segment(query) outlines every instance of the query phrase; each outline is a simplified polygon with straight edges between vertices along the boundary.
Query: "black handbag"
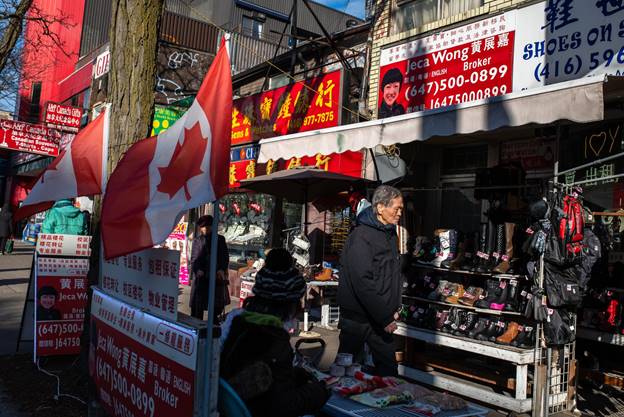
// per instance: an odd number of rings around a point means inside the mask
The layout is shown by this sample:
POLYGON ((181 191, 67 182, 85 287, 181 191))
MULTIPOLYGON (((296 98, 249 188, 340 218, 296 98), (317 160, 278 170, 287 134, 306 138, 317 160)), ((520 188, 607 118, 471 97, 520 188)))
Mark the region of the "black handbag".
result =
POLYGON ((577 307, 582 303, 583 297, 583 292, 577 278, 575 267, 562 267, 545 262, 544 267, 544 285, 549 306, 557 308, 562 307, 577 307))
POLYGON ((544 322, 544 335, 547 346, 560 346, 571 342, 575 339, 575 335, 572 314, 563 309, 548 309, 548 314, 546 319, 544 322))

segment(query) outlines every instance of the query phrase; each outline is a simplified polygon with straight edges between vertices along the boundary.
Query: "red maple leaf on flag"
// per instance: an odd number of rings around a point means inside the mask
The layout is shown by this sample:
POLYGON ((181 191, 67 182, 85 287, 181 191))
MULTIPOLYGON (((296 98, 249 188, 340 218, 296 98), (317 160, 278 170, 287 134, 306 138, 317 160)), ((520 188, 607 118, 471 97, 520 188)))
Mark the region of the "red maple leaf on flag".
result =
POLYGON ((183 144, 177 143, 172 157, 168 166, 158 168, 161 177, 161 181, 157 188, 158 191, 168 194, 171 200, 180 189, 184 188, 186 201, 190 200, 191 196, 187 185, 189 180, 204 173, 201 169, 201 164, 204 158, 208 142, 206 138, 202 136, 200 125, 197 123, 190 129, 185 129, 183 144))

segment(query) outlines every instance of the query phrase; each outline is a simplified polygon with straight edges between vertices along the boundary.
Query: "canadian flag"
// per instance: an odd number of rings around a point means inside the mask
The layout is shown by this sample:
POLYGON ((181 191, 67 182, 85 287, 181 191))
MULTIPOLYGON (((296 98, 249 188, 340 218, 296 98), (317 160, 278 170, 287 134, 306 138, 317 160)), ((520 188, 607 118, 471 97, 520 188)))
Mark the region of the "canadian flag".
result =
POLYGON ((104 162, 107 158, 109 119, 109 110, 105 108, 99 116, 78 133, 73 140, 46 169, 40 176, 20 208, 15 213, 14 222, 50 208, 56 200, 101 194, 102 192, 106 166, 104 162))
POLYGON ((214 200, 227 192, 231 131, 232 86, 229 60, 225 46, 225 40, 222 40, 220 49, 203 81, 196 97, 188 111, 167 130, 157 136, 139 141, 128 150, 109 179, 103 203, 101 225, 105 259, 109 259, 151 247, 164 241, 177 224, 184 211, 214 200))

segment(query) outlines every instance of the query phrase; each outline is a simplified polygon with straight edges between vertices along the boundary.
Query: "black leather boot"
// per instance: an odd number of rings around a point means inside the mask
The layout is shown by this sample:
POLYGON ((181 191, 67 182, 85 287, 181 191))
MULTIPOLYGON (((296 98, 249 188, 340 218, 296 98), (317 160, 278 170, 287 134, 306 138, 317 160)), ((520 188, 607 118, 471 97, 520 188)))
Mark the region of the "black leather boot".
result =
POLYGON ((468 332, 468 337, 474 339, 476 338, 487 330, 490 324, 490 321, 486 318, 479 318, 473 329, 468 332))
POLYGON ((487 272, 492 273, 493 271, 498 265, 501 259, 505 252, 505 224, 495 224, 494 227, 495 234, 494 237, 494 244, 492 252, 487 265, 487 272))
POLYGON ((465 320, 453 334, 457 336, 467 336, 468 333, 473 330, 477 323, 479 319, 478 314, 473 312, 467 312, 465 320))
POLYGON ((449 252, 447 258, 441 262, 440 267, 446 269, 450 269, 453 262, 457 259, 458 255, 459 245, 459 234, 457 230, 450 229, 452 230, 448 230, 448 236, 449 252))
POLYGON ((490 337, 496 334, 498 320, 494 319, 489 320, 489 321, 487 329, 482 332, 477 336, 477 340, 485 341, 489 340, 490 337))
POLYGON ((476 257, 476 253, 478 249, 479 237, 479 232, 474 232, 467 235, 464 241, 464 251, 463 260, 458 266, 457 264, 457 269, 464 271, 469 271, 475 267, 476 257))
POLYGON ((478 300, 474 303, 474 307, 482 309, 490 309, 490 305, 492 301, 496 298, 500 283, 496 280, 491 279, 486 281, 486 286, 485 291, 482 299, 478 300))
POLYGON ((519 311, 519 285, 518 281, 514 280, 509 280, 509 291, 506 303, 504 307, 504 311, 517 312, 519 311))
POLYGON ((490 227, 490 223, 481 223, 479 252, 477 254, 478 259, 478 263, 473 272, 481 274, 486 274, 490 272, 489 265, 490 267, 490 262, 492 247, 494 240, 492 236, 489 235, 493 233, 492 227, 490 227))
POLYGON ((501 311, 506 307, 509 291, 509 289, 511 286, 509 282, 505 280, 500 280, 499 287, 497 291, 497 296, 491 300, 489 308, 493 310, 497 310, 501 311))
POLYGON ((455 328, 459 327, 459 323, 461 320, 460 314, 464 313, 466 312, 460 310, 456 308, 452 308, 441 330, 445 333, 451 333, 455 328))
POLYGON ((495 332, 494 334, 489 337, 489 341, 492 342, 496 342, 496 339, 501 336, 506 332, 507 328, 507 323, 501 320, 499 320, 496 325, 495 332))

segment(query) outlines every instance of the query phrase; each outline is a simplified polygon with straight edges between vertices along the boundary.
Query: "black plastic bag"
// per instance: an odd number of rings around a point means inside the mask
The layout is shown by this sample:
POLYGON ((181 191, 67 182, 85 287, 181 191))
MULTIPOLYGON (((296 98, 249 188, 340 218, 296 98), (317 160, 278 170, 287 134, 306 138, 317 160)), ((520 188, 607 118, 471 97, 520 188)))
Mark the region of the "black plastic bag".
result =
POLYGON ((573 341, 575 337, 573 319, 571 313, 563 309, 548 309, 548 314, 546 319, 544 322, 544 335, 547 346, 559 346, 564 345, 573 341))
POLYGON ((557 308, 562 307, 571 307, 580 306, 583 299, 583 292, 577 278, 577 271, 576 267, 563 267, 544 262, 544 284, 549 306, 557 308))

